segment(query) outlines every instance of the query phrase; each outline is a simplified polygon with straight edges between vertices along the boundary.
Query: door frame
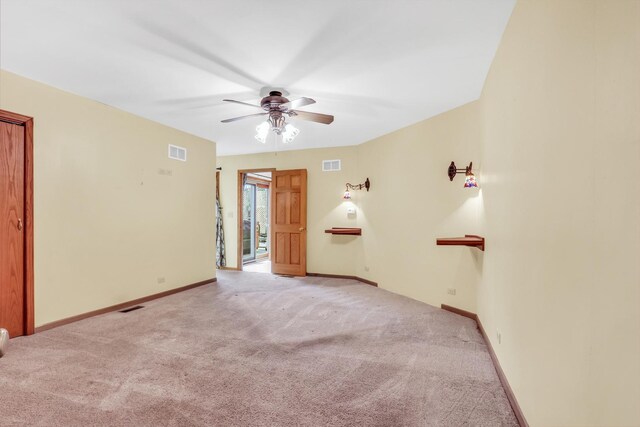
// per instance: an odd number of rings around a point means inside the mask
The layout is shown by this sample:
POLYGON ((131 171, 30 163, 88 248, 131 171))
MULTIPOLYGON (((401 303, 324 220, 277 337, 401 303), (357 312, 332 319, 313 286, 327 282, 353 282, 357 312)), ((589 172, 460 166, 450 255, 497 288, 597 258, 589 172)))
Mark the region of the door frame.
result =
POLYGON ((24 252, 23 256, 24 266, 24 311, 25 315, 24 324, 25 328, 24 332, 26 336, 34 333, 34 321, 35 317, 34 308, 34 237, 33 182, 33 118, 0 109, 0 121, 11 123, 25 128, 24 141, 25 145, 24 150, 24 213, 25 223, 24 232, 24 252))
POLYGON ((237 253, 236 270, 243 271, 242 252, 243 222, 243 208, 242 204, 243 200, 242 175, 248 173, 271 172, 275 172, 276 168, 257 168, 253 169, 241 169, 237 170, 237 242, 237 253))

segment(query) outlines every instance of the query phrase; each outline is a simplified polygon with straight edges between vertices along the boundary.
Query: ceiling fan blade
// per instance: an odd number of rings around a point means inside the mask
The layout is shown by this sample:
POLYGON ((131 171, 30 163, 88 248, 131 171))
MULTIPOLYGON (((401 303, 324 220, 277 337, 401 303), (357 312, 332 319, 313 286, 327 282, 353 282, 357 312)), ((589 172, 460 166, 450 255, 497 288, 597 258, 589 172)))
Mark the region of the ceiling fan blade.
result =
POLYGON ((325 114, 294 110, 291 110, 292 113, 294 113, 294 117, 301 119, 325 124, 331 124, 334 120, 334 116, 325 114))
POLYGON ((223 101, 235 103, 239 104, 253 107, 261 109, 263 108, 259 105, 251 104, 239 101, 227 99, 223 99, 223 101))
POLYGON ((293 109, 300 108, 300 107, 308 105, 313 104, 316 102, 315 100, 307 97, 303 97, 296 99, 283 104, 279 106, 281 110, 286 109, 293 109))
POLYGON ((232 122, 243 119, 253 117, 260 116, 264 116, 268 114, 269 113, 263 112, 265 113, 259 113, 248 115, 238 117, 227 119, 220 121, 223 123, 227 123, 232 122))

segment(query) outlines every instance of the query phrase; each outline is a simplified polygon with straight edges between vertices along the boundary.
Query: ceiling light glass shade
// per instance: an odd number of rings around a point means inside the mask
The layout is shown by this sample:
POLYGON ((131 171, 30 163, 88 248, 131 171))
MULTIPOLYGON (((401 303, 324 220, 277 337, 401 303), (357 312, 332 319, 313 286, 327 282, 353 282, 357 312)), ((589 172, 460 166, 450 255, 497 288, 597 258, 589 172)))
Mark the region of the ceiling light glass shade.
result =
POLYGON ((256 127, 256 132, 255 139, 264 144, 266 141, 267 136, 270 129, 270 125, 269 123, 265 121, 260 124, 260 125, 256 127))
POLYGON ((349 200, 351 199, 351 195, 349 191, 348 190, 344 192, 343 199, 345 200, 349 200))
POLYGON ((479 188, 479 186, 474 175, 474 174, 469 172, 468 174, 467 172, 465 179, 464 188, 479 188))
POLYGON ((284 128, 284 132, 282 134, 283 139, 283 143, 288 143, 292 141, 298 135, 300 131, 292 125, 291 124, 287 124, 284 128))

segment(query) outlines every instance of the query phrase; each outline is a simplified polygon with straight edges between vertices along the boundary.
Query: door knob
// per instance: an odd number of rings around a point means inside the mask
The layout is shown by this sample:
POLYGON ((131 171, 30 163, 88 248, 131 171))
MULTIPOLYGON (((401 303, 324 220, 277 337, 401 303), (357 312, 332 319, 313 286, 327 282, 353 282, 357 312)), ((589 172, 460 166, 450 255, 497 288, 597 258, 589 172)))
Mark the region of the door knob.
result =
POLYGON ((305 228, 303 227, 301 228, 299 228, 299 230, 300 232, 305 231, 305 228))
POLYGON ((23 228, 23 226, 22 219, 18 219, 17 226, 17 227, 20 232, 23 228))

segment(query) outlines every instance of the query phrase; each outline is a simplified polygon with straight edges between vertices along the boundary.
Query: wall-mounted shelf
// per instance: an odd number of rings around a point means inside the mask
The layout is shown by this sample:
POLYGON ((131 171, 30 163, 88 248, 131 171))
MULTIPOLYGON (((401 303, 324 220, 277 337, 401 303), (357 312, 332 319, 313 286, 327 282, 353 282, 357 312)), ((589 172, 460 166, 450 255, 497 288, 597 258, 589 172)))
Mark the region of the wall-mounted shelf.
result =
POLYGON ((361 228, 349 228, 333 227, 330 229, 325 230, 325 234, 326 233, 337 235, 361 235, 362 233, 361 228))
POLYGON ((484 237, 475 235, 465 235, 464 237, 442 238, 436 239, 437 245, 449 245, 464 246, 475 247, 483 251, 485 250, 485 241, 484 237))

